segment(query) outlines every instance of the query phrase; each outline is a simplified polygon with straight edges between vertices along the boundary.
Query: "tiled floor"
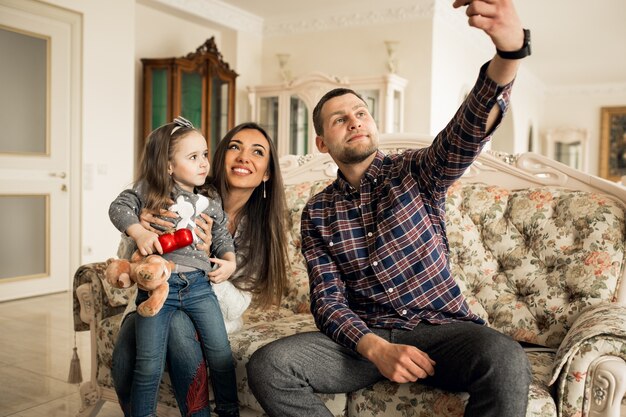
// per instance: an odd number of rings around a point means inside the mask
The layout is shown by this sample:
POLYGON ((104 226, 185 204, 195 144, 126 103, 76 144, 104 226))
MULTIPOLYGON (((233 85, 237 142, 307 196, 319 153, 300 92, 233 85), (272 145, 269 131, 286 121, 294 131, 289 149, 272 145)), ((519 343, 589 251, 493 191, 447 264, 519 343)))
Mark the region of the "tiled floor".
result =
MULTIPOLYGON (((72 316, 71 297, 68 292, 53 295, 0 303, 0 417, 74 417, 80 406, 78 386, 67 383, 74 339, 72 316)), ((88 379, 90 369, 89 356, 89 332, 79 332, 77 336, 78 351, 84 380, 88 379)), ((115 404, 106 403, 97 417, 122 417, 123 414, 115 404)))

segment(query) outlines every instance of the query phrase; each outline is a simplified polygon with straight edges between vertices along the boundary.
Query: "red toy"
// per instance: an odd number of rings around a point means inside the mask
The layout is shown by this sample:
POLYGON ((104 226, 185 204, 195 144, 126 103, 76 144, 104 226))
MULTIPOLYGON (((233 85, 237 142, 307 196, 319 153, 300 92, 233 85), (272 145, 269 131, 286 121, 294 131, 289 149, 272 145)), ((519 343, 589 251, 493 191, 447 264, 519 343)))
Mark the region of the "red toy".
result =
POLYGON ((164 254, 189 245, 193 243, 193 236, 192 231, 186 228, 177 230, 172 233, 167 233, 160 235, 158 239, 161 245, 164 254))

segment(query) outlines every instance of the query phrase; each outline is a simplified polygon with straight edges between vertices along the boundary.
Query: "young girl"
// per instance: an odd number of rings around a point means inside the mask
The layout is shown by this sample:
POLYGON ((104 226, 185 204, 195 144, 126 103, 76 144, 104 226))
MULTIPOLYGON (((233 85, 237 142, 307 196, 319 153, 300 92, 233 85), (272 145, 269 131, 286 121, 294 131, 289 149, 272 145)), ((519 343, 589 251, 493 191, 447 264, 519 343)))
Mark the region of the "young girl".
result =
MULTIPOLYGON (((202 212, 213 218, 211 252, 214 257, 210 258, 204 251, 196 249, 194 244, 163 255, 177 265, 169 279, 169 293, 165 304, 158 314, 152 317, 136 316, 136 344, 137 350, 131 394, 130 415, 138 417, 155 416, 159 384, 164 368, 170 320, 175 311, 182 310, 192 319, 200 337, 209 368, 216 406, 216 413, 221 417, 239 415, 234 363, 222 315, 211 282, 218 283, 227 280, 236 268, 234 248, 232 238, 226 227, 227 221, 219 197, 214 189, 208 189, 209 198, 196 193, 196 187, 203 185, 209 171, 208 152, 205 138, 185 119, 178 117, 173 122, 157 128, 149 136, 141 163, 139 177, 133 188, 123 191, 110 206, 109 215, 112 222, 118 229, 134 239, 141 254, 162 253, 157 234, 142 227, 138 221, 142 208, 158 212, 164 208, 179 213, 176 228, 187 227, 193 231, 195 227, 194 219, 202 212), (211 262, 217 265, 212 269, 211 262)), ((138 289, 136 304, 142 303, 149 296, 148 292, 138 289)))

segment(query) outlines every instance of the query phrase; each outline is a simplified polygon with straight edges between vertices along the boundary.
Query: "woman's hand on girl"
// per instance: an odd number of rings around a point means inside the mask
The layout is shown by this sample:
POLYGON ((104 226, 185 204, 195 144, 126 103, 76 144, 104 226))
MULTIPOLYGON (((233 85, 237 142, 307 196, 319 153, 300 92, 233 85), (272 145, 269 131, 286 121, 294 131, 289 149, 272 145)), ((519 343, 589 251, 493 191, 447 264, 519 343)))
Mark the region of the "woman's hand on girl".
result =
POLYGON ((152 212, 146 209, 142 209, 140 216, 140 223, 145 229, 149 231, 160 235, 164 232, 153 227, 153 224, 161 226, 166 229, 172 229, 175 225, 174 221, 171 222, 161 218, 164 217, 175 219, 179 217, 177 213, 163 209, 160 210, 159 215, 160 217, 158 217, 152 212))
POLYGON ((213 283, 217 284, 228 280, 235 270, 236 268, 236 262, 217 258, 210 258, 210 261, 217 265, 217 268, 212 271, 208 273, 209 280, 213 283))
POLYGON ((212 240, 212 234, 211 232, 213 223, 213 219, 205 213, 199 213, 202 218, 196 217, 195 222, 199 227, 194 228, 197 237, 203 242, 196 243, 196 247, 198 250, 202 250, 206 252, 208 256, 210 256, 210 252, 212 240))

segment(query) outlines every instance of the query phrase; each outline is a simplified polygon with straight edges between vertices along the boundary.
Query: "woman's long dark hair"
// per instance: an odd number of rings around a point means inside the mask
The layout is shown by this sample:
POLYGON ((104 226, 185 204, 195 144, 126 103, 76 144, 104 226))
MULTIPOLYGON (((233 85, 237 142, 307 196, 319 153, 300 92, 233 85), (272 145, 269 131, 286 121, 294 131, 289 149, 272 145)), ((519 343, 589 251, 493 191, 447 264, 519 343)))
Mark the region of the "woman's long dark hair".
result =
POLYGON ((287 244, 285 224, 286 206, 286 198, 275 145, 265 130, 256 123, 249 122, 240 124, 229 131, 217 145, 213 158, 210 176, 206 183, 215 187, 220 195, 225 196, 230 192, 226 177, 225 158, 229 143, 237 133, 247 129, 258 130, 269 142, 269 180, 257 186, 239 214, 239 219, 230 219, 236 223, 243 218, 246 226, 239 237, 239 242, 244 245, 248 257, 236 267, 242 271, 237 274, 237 278, 231 280, 236 287, 253 292, 255 306, 264 307, 279 304, 287 284, 287 244))

